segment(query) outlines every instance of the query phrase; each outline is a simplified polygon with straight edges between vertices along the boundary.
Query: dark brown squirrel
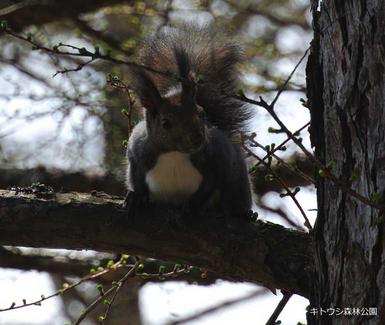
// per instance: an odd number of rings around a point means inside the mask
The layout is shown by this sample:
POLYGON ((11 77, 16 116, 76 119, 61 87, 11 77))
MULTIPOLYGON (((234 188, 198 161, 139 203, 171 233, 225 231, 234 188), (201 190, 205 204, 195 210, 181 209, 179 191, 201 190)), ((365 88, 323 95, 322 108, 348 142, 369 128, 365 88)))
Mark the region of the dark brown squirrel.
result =
POLYGON ((127 153, 128 162, 127 177, 128 194, 125 202, 130 209, 147 200, 185 206, 196 212, 202 211, 208 206, 234 216, 247 217, 251 215, 251 193, 246 165, 240 145, 233 141, 234 136, 241 131, 251 116, 250 108, 241 101, 235 98, 237 78, 236 64, 241 61, 242 56, 240 47, 222 32, 210 26, 183 25, 178 27, 165 27, 147 39, 140 48, 137 63, 148 68, 131 68, 131 86, 138 96, 145 111, 145 119, 135 126, 129 139, 127 153))

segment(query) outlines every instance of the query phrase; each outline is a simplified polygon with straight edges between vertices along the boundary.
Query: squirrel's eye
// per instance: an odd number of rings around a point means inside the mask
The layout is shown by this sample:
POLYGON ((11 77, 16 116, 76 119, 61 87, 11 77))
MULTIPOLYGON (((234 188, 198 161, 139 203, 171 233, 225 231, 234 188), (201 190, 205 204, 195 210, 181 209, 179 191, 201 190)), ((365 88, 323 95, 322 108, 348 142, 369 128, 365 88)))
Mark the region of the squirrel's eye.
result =
POLYGON ((161 124, 163 128, 167 130, 171 128, 172 127, 171 122, 167 119, 162 119, 161 124))

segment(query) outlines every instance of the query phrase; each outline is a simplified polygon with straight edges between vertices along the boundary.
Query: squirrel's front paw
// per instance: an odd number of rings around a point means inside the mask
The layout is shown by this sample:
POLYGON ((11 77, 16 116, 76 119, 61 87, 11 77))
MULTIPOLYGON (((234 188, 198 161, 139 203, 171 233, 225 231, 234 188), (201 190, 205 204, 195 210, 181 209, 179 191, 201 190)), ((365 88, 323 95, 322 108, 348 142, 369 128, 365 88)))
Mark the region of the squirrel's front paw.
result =
POLYGON ((258 218, 258 213, 253 211, 253 210, 249 209, 251 210, 248 210, 246 214, 243 215, 243 218, 247 221, 251 222, 255 222, 258 218))
POLYGON ((133 191, 128 191, 124 201, 123 204, 123 208, 129 209, 128 210, 128 215, 134 215, 135 211, 142 206, 148 203, 148 197, 147 195, 139 194, 133 191))

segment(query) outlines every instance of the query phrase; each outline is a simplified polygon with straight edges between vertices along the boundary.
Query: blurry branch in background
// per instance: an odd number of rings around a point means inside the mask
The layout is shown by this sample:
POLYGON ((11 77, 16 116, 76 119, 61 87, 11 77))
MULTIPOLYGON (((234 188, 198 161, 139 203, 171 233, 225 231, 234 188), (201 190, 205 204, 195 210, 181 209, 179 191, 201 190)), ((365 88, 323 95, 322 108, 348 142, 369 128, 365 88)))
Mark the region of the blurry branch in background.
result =
POLYGON ((101 31, 99 31, 91 27, 85 20, 81 19, 77 16, 73 17, 70 17, 75 24, 82 32, 91 37, 104 43, 109 47, 110 47, 114 50, 118 51, 128 56, 132 55, 134 51, 130 50, 126 50, 122 48, 122 46, 121 42, 114 38, 107 35, 101 31))
POLYGON ((248 281, 262 284, 273 291, 278 287, 307 297, 310 289, 310 277, 313 267, 312 243, 309 235, 305 233, 286 229, 281 226, 263 222, 249 223, 233 218, 228 218, 223 222, 224 216, 206 213, 203 217, 204 221, 198 222, 182 215, 179 210, 156 205, 152 205, 135 212, 135 216, 127 219, 127 210, 120 208, 123 200, 103 194, 67 193, 57 193, 44 191, 44 187, 37 188, 17 189, 13 191, 0 191, 0 245, 74 249, 93 249, 99 251, 128 252, 138 255, 171 261, 182 261, 181 264, 193 265, 215 273, 218 277, 232 281, 248 281))
POLYGON ((96 45, 93 51, 89 50, 84 47, 80 47, 68 44, 65 44, 60 42, 52 47, 52 48, 42 44, 33 39, 32 34, 29 34, 25 36, 10 29, 6 21, 0 21, 0 30, 13 37, 20 40, 31 44, 33 50, 40 50, 48 54, 56 56, 64 57, 87 58, 89 59, 78 63, 76 67, 70 68, 65 68, 57 71, 53 76, 54 77, 59 74, 66 74, 70 72, 78 72, 88 65, 97 60, 104 60, 116 64, 130 66, 144 69, 151 72, 162 75, 171 79, 176 77, 172 75, 172 74, 154 69, 145 65, 123 59, 121 59, 111 55, 111 50, 108 49, 104 51, 97 46, 96 45))
POLYGON ((63 275, 68 275, 83 276, 91 269, 91 264, 86 263, 91 261, 77 259, 62 256, 64 257, 60 259, 45 255, 44 252, 37 254, 24 254, 19 250, 15 248, 7 249, 0 246, 0 268, 11 268, 23 270, 33 270, 63 275))
POLYGON ((267 289, 263 288, 262 289, 256 290, 242 297, 226 301, 214 306, 198 312, 190 316, 174 321, 167 323, 167 325, 178 325, 183 324, 186 322, 188 322, 196 320, 200 318, 219 311, 225 308, 233 306, 236 304, 245 302, 247 301, 263 295, 267 293, 267 289))
POLYGON ((286 221, 289 225, 295 229, 303 231, 305 231, 305 229, 302 225, 295 221, 296 220, 285 211, 281 208, 273 208, 269 206, 268 206, 259 200, 256 203, 258 207, 264 210, 275 214, 279 216, 282 220, 286 221))
MULTIPOLYGON (((92 256, 88 257, 82 256, 78 258, 70 257, 71 253, 63 254, 55 253, 54 256, 49 255, 49 250, 45 249, 36 249, 36 253, 25 253, 16 248, 12 247, 8 248, 0 247, 0 268, 10 268, 22 270, 34 270, 62 276, 74 276, 82 278, 92 270, 96 270, 101 267, 104 268, 111 264, 110 260, 117 261, 121 260, 112 254, 100 253, 96 252, 92 256), (110 255, 110 258, 105 258, 105 255, 110 255)), ((179 264, 172 263, 165 261, 153 259, 143 259, 140 272, 134 280, 142 285, 148 282, 163 282, 168 280, 179 281, 184 281, 188 283, 195 283, 201 285, 210 285, 220 278, 214 273, 206 271, 202 273, 201 269, 195 267, 179 264), (158 272, 162 269, 162 275, 158 272)), ((102 274, 98 279, 99 282, 110 283, 114 280, 122 273, 121 266, 110 272, 102 274)))
MULTIPOLYGON (((63 170, 48 169, 42 166, 30 169, 20 169, 14 168, 4 169, 0 169, 0 188, 7 188, 11 186, 28 186, 34 183, 39 182, 51 186, 57 191, 63 190, 67 191, 90 192, 94 190, 99 191, 103 191, 109 194, 122 196, 126 194, 126 190, 123 179, 123 175, 118 175, 113 172, 106 172, 102 173, 92 172, 84 172, 80 171, 74 172, 63 170)), ((283 188, 281 184, 276 180, 270 178, 271 172, 263 166, 259 166, 252 169, 251 176, 252 184, 254 192, 261 196, 269 191, 281 192, 283 188)), ((271 167, 285 182, 289 187, 305 186, 312 185, 307 179, 305 179, 283 165, 273 165, 271 167)), ((303 156, 294 155, 285 161, 291 165, 295 165, 303 173, 310 176, 314 173, 314 168, 310 161, 303 156)))
POLYGON ((30 25, 40 26, 52 22, 57 22, 58 20, 71 18, 74 16, 97 10, 104 7, 121 4, 129 4, 135 1, 123 0, 85 0, 81 1, 75 0, 58 1, 54 0, 44 0, 42 1, 21 1, 23 6, 16 7, 12 5, 6 7, 0 8, 0 19, 4 19, 10 22, 14 26, 15 30, 19 31, 30 25))

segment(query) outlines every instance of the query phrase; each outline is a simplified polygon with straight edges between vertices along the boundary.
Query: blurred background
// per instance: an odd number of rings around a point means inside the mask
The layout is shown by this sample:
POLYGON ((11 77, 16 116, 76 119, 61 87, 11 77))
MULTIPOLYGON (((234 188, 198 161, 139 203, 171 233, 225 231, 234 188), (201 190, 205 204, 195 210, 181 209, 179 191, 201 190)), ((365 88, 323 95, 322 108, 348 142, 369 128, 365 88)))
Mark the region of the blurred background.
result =
MULTIPOLYGON (((71 57, 60 57, 33 49, 31 45, 3 33, 0 36, 0 188, 5 189, 11 186, 28 186, 35 182, 45 183, 57 190, 63 189, 83 192, 97 190, 124 196, 125 143, 128 137, 128 120, 124 113, 128 106, 127 94, 107 82, 109 73, 123 80, 127 80, 127 66, 97 60, 77 71, 56 74, 57 71, 76 70, 86 59, 71 57)), ((51 48, 61 42, 94 51, 96 47, 115 58, 129 60, 142 38, 165 25, 189 21, 202 24, 213 23, 231 32, 237 41, 244 45, 245 62, 239 67, 243 90, 250 99, 262 96, 268 102, 272 100, 307 49, 312 38, 311 19, 308 0, 252 0, 224 1, 220 0, 98 1, 93 0, 41 1, 0 1, 0 20, 5 20, 11 29, 51 48)), ((265 324, 281 297, 252 284, 218 281, 204 286, 180 281, 157 281, 133 279, 126 283, 111 311, 107 324, 168 324, 229 300, 240 299, 237 303, 229 304, 185 324, 265 324), (262 291, 252 299, 241 299, 256 290, 262 291)), ((73 283, 94 267, 116 257, 111 254, 88 251, 74 251, 1 247, 0 252, 0 309, 9 306, 13 301, 32 300, 60 289, 63 283, 73 283)), ((33 324, 71 324, 98 295, 95 282, 91 281, 40 305, 0 313, 0 324, 14 325, 33 324)), ((255 208, 261 218, 305 231, 304 222, 300 213, 289 197, 280 198, 281 188, 265 181, 266 170, 260 167, 251 169, 255 193, 255 208)), ((305 60, 299 67, 276 104, 276 112, 293 133, 309 122, 309 111, 302 105, 305 100, 305 60)), ((250 131, 256 132, 258 142, 264 145, 278 144, 285 140, 285 135, 272 133, 267 130, 278 126, 261 107, 255 107, 255 117, 250 125, 250 131)), ((285 176, 290 187, 302 187, 297 197, 310 220, 314 223, 316 204, 314 188, 309 181, 289 172, 285 176)), ((305 323, 305 311, 308 301, 295 295, 279 318, 283 324, 305 323)), ((310 175, 312 171, 306 160, 289 142, 286 151, 277 153, 281 158, 310 175)), ((84 324, 97 324, 102 306, 88 316, 84 324)), ((310 150, 307 127, 300 133, 305 146, 310 150)), ((97 283, 111 284, 113 277, 104 276, 97 283)), ((264 156, 263 150, 255 150, 256 155, 264 156)), ((250 167, 255 162, 249 158, 250 167)))

